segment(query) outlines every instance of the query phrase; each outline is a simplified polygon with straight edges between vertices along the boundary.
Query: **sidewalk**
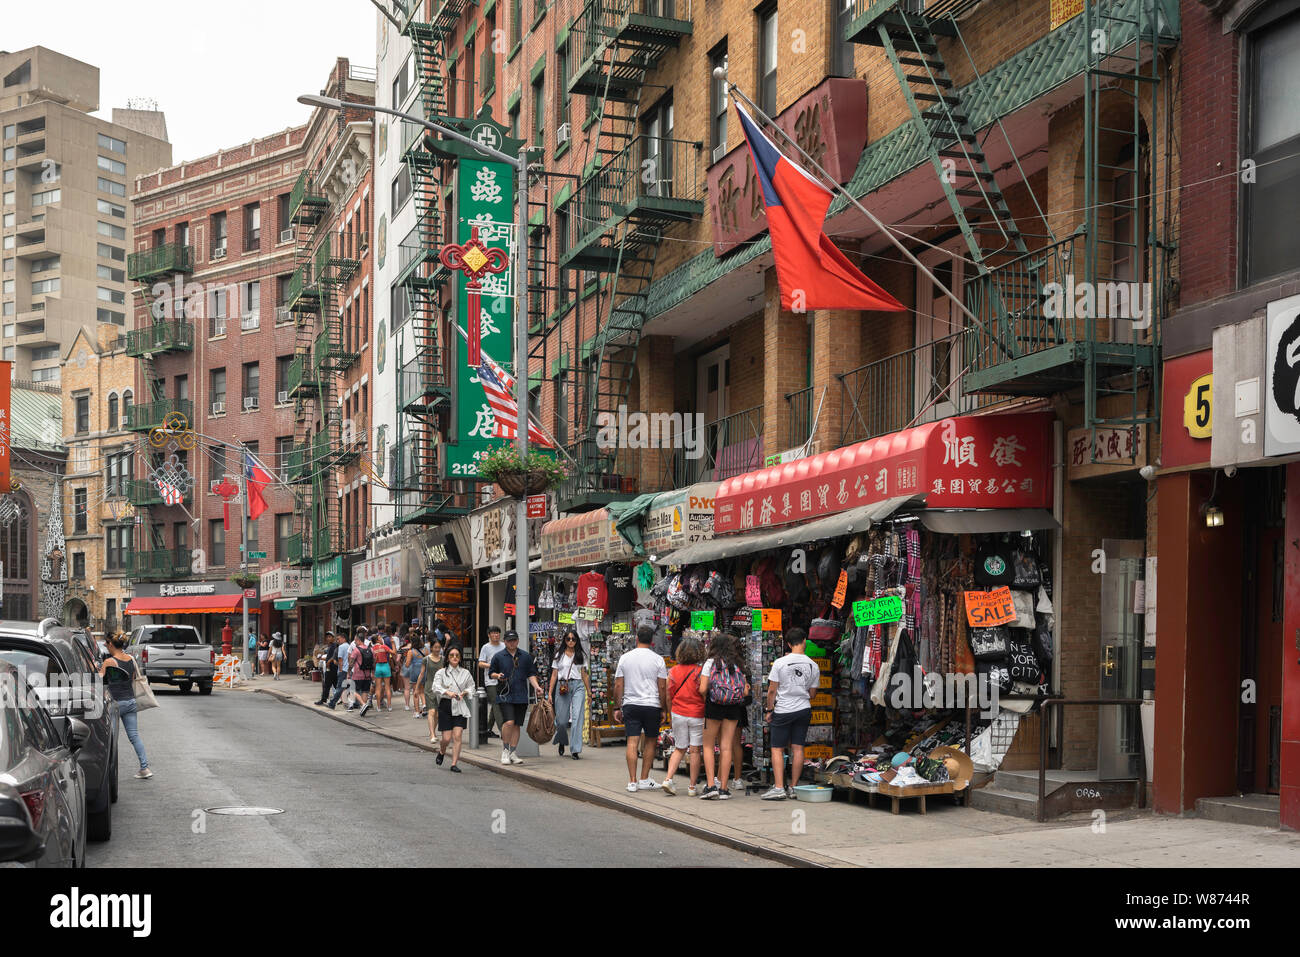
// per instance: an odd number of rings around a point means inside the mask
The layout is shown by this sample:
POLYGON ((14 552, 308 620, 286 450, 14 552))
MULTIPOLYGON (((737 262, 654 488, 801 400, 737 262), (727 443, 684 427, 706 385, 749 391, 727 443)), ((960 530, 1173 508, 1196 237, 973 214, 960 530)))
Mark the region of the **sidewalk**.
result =
MULTIPOLYGON (((1112 814, 1103 833, 1094 833, 1091 821, 1044 825, 931 799, 924 817, 907 801, 899 815, 893 815, 886 800, 873 807, 837 800, 825 805, 793 801, 762 802, 757 794, 736 796, 726 803, 687 798, 685 768, 676 777, 678 797, 656 792, 627 793, 624 749, 620 743, 602 748, 586 746, 579 761, 559 757, 553 745, 542 746, 541 756, 514 767, 499 764, 500 748, 464 749, 461 763, 512 777, 536 787, 617 810, 778 862, 796 866, 1027 866, 1168 867, 1300 866, 1300 837, 1298 833, 1191 818, 1175 818, 1140 812, 1120 820, 1112 814)), ((431 751, 426 720, 415 720, 395 694, 393 712, 370 713, 365 717, 315 706, 321 686, 290 675, 275 683, 267 676, 242 684, 234 690, 265 693, 318 712, 322 717, 364 726, 375 733, 431 751)))

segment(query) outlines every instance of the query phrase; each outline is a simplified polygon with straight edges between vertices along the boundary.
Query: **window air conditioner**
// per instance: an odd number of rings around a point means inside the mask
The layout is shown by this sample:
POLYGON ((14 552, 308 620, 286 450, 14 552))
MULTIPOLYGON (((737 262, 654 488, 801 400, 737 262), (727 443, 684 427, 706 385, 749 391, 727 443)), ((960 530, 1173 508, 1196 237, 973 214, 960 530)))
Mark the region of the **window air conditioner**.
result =
POLYGON ((289 401, 289 395, 288 391, 279 391, 277 394, 277 404, 287 404, 289 401))
POLYGON ((253 312, 246 314, 241 317, 241 330, 254 330, 259 328, 260 324, 260 313, 253 312))
POLYGON ((715 147, 712 152, 712 162, 715 163, 719 162, 725 155, 727 151, 727 147, 725 143, 722 143, 715 147))
POLYGON ((557 130, 556 137, 557 144, 569 141, 571 134, 571 124, 567 122, 560 125, 557 130))
POLYGON ((214 401, 211 405, 211 414, 216 415, 225 414, 225 401, 214 401))
POLYGON ((210 259, 213 260, 221 259, 225 257, 227 248, 225 243, 214 244, 211 251, 210 259))
POLYGON ((245 411, 258 409, 258 401, 257 397, 245 397, 243 400, 243 407, 245 411))
POLYGON ((292 227, 288 228, 282 229, 279 235, 279 242, 283 243, 291 241, 294 239, 294 231, 292 227))

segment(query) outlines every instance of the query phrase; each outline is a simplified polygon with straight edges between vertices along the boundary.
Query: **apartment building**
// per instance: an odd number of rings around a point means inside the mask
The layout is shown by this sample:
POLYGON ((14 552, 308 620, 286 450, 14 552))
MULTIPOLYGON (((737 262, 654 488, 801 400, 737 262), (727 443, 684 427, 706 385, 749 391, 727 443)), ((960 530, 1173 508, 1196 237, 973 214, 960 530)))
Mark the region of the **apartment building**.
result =
POLYGON ((171 152, 163 113, 149 109, 113 108, 111 121, 90 114, 99 109, 99 68, 40 46, 0 55, 0 167, 3 179, 3 292, 0 296, 0 347, 19 379, 58 384, 62 357, 83 328, 96 343, 100 324, 125 330, 130 312, 126 256, 133 247, 133 217, 130 184, 136 176, 171 165, 171 152))
POLYGON ((69 600, 59 609, 62 586, 46 583, 57 575, 67 581, 73 569, 67 565, 59 509, 61 488, 69 451, 63 443, 60 396, 58 386, 18 382, 11 390, 9 420, 12 489, 0 497, 0 572, 3 582, 3 615, 12 620, 35 620, 47 608, 84 621, 85 611, 77 602, 75 590, 67 592, 69 600))

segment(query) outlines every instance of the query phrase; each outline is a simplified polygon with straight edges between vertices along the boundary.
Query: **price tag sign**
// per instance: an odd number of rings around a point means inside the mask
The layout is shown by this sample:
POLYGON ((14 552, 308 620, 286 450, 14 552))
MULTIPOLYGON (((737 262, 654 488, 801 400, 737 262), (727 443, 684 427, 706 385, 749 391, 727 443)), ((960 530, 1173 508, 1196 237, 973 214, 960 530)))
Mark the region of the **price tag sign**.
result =
POLYGON ((968 624, 972 627, 989 627, 1011 623, 1017 619, 1010 588, 1006 585, 991 591, 965 591, 964 596, 968 624))
POLYGON ((898 596, 885 596, 876 599, 855 601, 852 606, 855 626, 866 626, 880 624, 895 623, 901 620, 903 616, 903 606, 902 599, 898 596))
POLYGON ((619 634, 623 634, 630 633, 630 622, 615 622, 612 626, 612 633, 619 634))
POLYGON ((753 609, 753 623, 752 627, 754 631, 781 631, 781 609, 753 609))
POLYGON ((758 576, 752 575, 747 575, 745 592, 746 596, 746 604, 754 608, 760 607, 762 603, 760 586, 758 576))
POLYGON ((577 609, 577 615, 579 619, 594 621, 599 621, 603 618, 604 610, 598 607, 582 607, 577 609))
POLYGON ((574 624, 574 614, 570 612, 562 612, 558 614, 557 619, 558 623, 563 624, 574 624))
POLYGON ((838 609, 843 607, 846 599, 848 580, 847 571, 843 570, 840 573, 836 588, 831 602, 832 606, 838 609))
POLYGON ((692 630, 714 630, 715 612, 711 610, 699 610, 691 612, 691 626, 692 630))

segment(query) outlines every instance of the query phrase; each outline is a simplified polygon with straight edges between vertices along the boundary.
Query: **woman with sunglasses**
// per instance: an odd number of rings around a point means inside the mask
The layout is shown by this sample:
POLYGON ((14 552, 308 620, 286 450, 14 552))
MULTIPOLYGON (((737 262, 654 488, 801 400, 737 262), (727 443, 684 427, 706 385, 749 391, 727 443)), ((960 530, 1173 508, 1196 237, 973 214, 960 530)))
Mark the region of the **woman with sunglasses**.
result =
POLYGON ((566 746, 571 747, 571 758, 578 760, 581 752, 584 726, 585 703, 590 695, 588 667, 577 632, 570 627, 564 634, 552 666, 548 691, 555 703, 556 739, 559 756, 564 756, 566 746))

